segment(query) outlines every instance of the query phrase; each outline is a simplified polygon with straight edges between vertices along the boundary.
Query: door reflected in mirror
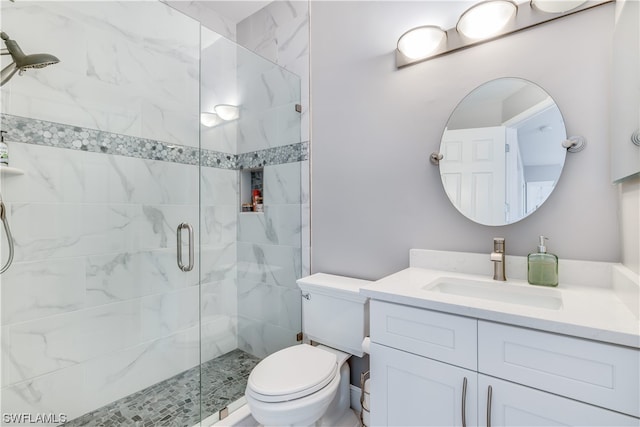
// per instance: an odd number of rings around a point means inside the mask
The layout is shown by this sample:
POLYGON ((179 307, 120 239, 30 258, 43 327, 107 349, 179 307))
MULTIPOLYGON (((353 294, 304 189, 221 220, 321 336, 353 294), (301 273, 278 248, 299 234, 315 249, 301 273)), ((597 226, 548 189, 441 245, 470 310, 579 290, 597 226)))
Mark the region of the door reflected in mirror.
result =
POLYGON ((468 94, 458 105, 451 115, 442 136, 440 151, 443 157, 439 164, 443 186, 450 200, 459 211, 468 218, 480 224, 498 226, 514 223, 528 216, 544 203, 555 187, 561 174, 567 150, 561 144, 567 137, 563 118, 559 109, 549 94, 532 82, 517 78, 502 78, 485 83, 468 94))

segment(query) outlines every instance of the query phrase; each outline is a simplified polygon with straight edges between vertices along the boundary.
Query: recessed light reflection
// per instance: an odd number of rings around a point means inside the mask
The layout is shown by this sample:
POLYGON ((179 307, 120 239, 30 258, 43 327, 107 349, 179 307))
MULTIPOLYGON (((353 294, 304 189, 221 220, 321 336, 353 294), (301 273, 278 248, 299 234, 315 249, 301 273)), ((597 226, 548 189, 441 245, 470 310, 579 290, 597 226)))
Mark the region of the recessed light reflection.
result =
POLYGON ((201 115, 201 124, 204 126, 209 127, 213 127, 223 122, 223 120, 217 115, 219 114, 208 112, 202 112, 201 115))
POLYGON ((239 107, 234 105, 226 104, 219 104, 214 107, 214 111, 225 121, 235 120, 235 119, 239 118, 239 107))

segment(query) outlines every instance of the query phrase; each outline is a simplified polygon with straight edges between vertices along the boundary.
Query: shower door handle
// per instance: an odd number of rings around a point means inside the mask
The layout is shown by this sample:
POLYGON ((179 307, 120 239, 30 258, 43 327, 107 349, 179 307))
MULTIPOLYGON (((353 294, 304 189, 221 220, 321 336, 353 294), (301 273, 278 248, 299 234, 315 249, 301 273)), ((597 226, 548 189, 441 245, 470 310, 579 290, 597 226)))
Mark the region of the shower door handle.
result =
POLYGON ((177 262, 178 266, 181 271, 187 272, 192 270, 194 266, 194 245, 193 228, 190 224, 186 223, 181 223, 177 228, 177 262), (182 259, 182 230, 187 228, 188 232, 188 265, 183 264, 182 259))

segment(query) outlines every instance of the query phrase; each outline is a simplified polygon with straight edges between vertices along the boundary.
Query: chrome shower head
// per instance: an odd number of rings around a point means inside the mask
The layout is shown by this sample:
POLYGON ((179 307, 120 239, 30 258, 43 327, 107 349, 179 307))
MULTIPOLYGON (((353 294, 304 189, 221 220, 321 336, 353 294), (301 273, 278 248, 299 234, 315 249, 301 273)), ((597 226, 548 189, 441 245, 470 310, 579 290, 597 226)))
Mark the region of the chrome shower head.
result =
POLYGON ((27 55, 25 55, 19 46, 15 41, 10 39, 6 33, 0 31, 0 36, 5 43, 6 47, 2 52, 2 56, 7 54, 11 55, 13 62, 6 67, 1 71, 1 79, 0 86, 4 85, 17 71, 21 74, 26 70, 33 68, 42 68, 60 62, 58 58, 52 55, 43 53, 27 55))

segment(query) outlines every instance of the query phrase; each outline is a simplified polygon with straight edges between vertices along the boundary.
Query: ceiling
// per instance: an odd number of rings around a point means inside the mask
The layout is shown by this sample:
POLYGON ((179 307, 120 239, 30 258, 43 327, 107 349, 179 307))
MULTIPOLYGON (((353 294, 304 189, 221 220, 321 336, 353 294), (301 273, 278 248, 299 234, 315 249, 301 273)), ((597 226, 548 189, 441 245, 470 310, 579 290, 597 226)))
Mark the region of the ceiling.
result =
MULTIPOLYGON (((264 7, 273 1, 270 0, 199 0, 198 2, 228 19, 236 24, 264 7)), ((434 18, 434 24, 442 26, 444 28, 454 27, 457 20, 462 12, 472 5, 478 2, 478 0, 424 0, 421 2, 426 5, 430 15, 434 18)), ((522 3, 529 0, 514 0, 518 3, 522 3)), ((371 1, 369 0, 355 0, 358 1, 371 1)))

